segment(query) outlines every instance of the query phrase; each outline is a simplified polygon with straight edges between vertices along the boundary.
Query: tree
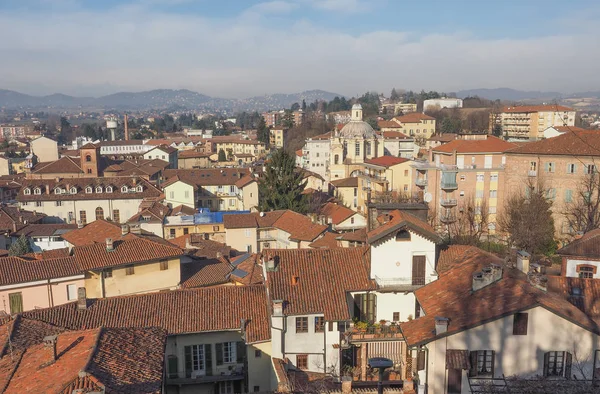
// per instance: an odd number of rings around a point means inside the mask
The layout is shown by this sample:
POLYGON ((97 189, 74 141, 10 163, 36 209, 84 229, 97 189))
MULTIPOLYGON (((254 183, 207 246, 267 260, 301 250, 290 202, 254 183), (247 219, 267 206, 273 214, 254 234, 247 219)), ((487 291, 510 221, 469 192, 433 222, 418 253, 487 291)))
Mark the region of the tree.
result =
POLYGON ((572 231, 585 233, 600 227, 600 173, 595 171, 593 173, 587 174, 582 178, 575 193, 571 201, 565 204, 564 216, 572 231))
POLYGON ((292 128, 295 125, 293 113, 289 111, 286 110, 281 120, 280 121, 280 125, 285 128, 288 129, 292 128))
POLYGON ((498 217, 498 223, 501 230, 508 234, 509 245, 513 245, 519 249, 524 250, 532 254, 547 254, 552 252, 556 247, 556 243, 554 240, 554 222, 551 209, 552 205, 552 201, 547 194, 548 192, 541 183, 536 184, 529 182, 526 186, 526 193, 516 193, 507 198, 502 212, 498 217))
POLYGON ((278 149, 271 157, 267 166, 263 177, 259 183, 259 209, 262 211, 267 211, 283 209, 288 209, 304 214, 307 210, 307 202, 305 197, 302 193, 306 185, 306 181, 303 178, 302 172, 297 169, 295 165, 295 159, 293 156, 282 149, 278 149))
POLYGON ((259 120, 258 126, 257 129, 257 137, 259 141, 264 143, 266 148, 268 149, 269 148, 270 140, 270 131, 266 124, 265 118, 261 116, 259 120))
POLYGON ((306 112, 307 108, 307 105, 305 99, 303 99, 302 102, 301 108, 303 112, 306 112))
POLYGON ((497 124, 493 126, 492 133, 495 136, 501 138, 503 134, 502 127, 500 124, 497 124))
POLYGON ((291 111, 297 111, 301 108, 299 103, 296 102, 291 105, 291 111))
POLYGON ((221 162, 227 161, 226 155, 225 151, 221 148, 218 153, 218 161, 221 162))
POLYGON ((29 253, 33 252, 30 244, 28 239, 23 235, 21 235, 10 247, 8 251, 9 256, 20 256, 29 253))
POLYGON ((375 130, 380 130, 380 128, 377 119, 375 118, 369 117, 371 118, 366 119, 366 122, 375 130))
POLYGON ((457 220, 449 226, 449 235, 453 243, 472 245, 477 245, 481 239, 482 235, 486 233, 488 229, 489 219, 489 210, 487 201, 485 198, 479 201, 472 197, 462 200, 458 207, 458 211, 457 220))
POLYGON ((392 102, 396 102, 400 99, 400 95, 397 92, 395 88, 393 88, 390 95, 390 99, 392 102))

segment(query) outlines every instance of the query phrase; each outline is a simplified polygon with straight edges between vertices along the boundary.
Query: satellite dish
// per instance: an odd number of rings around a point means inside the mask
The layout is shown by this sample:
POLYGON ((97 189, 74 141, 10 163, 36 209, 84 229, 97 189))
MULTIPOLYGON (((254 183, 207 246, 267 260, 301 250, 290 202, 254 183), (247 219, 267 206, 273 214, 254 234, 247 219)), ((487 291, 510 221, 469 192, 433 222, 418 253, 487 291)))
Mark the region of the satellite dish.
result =
POLYGON ((424 201, 428 203, 432 201, 432 194, 428 192, 424 194, 424 201))

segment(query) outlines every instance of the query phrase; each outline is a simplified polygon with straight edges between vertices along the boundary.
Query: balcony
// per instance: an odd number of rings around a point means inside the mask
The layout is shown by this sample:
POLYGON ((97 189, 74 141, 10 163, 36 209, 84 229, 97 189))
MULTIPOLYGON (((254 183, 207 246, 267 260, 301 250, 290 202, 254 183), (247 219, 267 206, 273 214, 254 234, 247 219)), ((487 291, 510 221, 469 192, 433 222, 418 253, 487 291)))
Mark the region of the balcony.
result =
POLYGON ((528 174, 529 177, 533 177, 537 176, 537 170, 530 170, 529 169, 528 174))
POLYGON ((429 277, 408 277, 386 278, 381 278, 375 275, 375 280, 377 285, 379 289, 383 290, 406 291, 413 291, 433 281, 433 279, 429 277))
POLYGON ((419 178, 415 180, 415 184, 418 186, 423 187, 427 186, 428 182, 429 181, 425 178, 419 178))
POLYGON ((456 190, 458 187, 458 185, 456 181, 448 180, 442 180, 441 183, 441 189, 446 190, 456 190))
POLYGON ((398 325, 376 325, 374 326, 369 326, 365 328, 359 328, 355 327, 346 333, 345 332, 346 338, 349 343, 356 342, 362 342, 376 340, 398 340, 404 338, 398 325))
POLYGON ((450 213, 446 214, 442 214, 440 217, 440 221, 445 224, 448 224, 452 223, 456 221, 456 216, 453 214, 450 213))
POLYGON ((454 207, 457 205, 457 200, 455 199, 441 199, 440 201, 440 205, 447 208, 454 207))
POLYGON ((236 381, 245 379, 245 371, 243 365, 238 364, 234 366, 229 367, 229 370, 218 373, 218 371, 192 371, 190 376, 187 376, 185 372, 167 372, 167 385, 187 385, 194 384, 211 383, 227 381, 236 381))

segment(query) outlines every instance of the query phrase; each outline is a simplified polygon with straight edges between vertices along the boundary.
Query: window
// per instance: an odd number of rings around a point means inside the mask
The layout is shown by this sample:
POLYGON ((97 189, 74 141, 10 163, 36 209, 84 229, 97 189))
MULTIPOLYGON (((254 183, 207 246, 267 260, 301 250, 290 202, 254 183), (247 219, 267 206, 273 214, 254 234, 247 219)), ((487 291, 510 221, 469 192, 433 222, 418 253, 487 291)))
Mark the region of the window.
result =
POLYGON ((262 356, 262 351, 258 349, 256 349, 255 352, 255 358, 261 358, 262 356))
POLYGON ((107 186, 105 191, 107 192, 105 193, 112 193, 113 191, 113 190, 112 186, 107 186))
POLYGON ((189 233, 189 227, 188 229, 187 227, 183 229, 183 233, 184 235, 188 235, 189 233))
POLYGON ((464 191, 460 191, 459 195, 462 197, 465 196, 465 192, 464 191))
POLYGON ((476 177, 476 181, 479 182, 484 182, 484 174, 477 174, 476 177))
POLYGON ((307 333, 308 331, 308 317, 296 317, 296 333, 307 333))
POLYGON ((409 175, 409 171, 408 170, 404 170, 404 176, 408 176, 409 175))
POLYGON ((409 231, 405 230, 401 230, 396 233, 396 241, 410 241, 411 239, 411 235, 409 231))
POLYGON ((556 190, 555 188, 551 188, 547 190, 546 194, 546 198, 550 200, 554 200, 556 197, 556 190))
POLYGON ((118 209, 114 209, 113 212, 113 221, 117 223, 120 223, 120 211, 118 209))
POLYGON ((77 194, 77 188, 75 187, 71 187, 70 190, 70 194, 77 194))
POLYGON ((233 199, 229 199, 229 206, 231 207, 235 206, 235 200, 233 199))
POLYGON ((41 189, 39 188, 35 188, 34 191, 34 195, 40 195, 41 193, 41 189))
POLYGON ((92 160, 91 155, 87 154, 89 155, 86 155, 86 162, 91 162, 92 160))
POLYGON ((85 193, 92 193, 93 190, 91 186, 87 186, 85 189, 85 193))
POLYGON ((204 371, 206 368, 205 359, 206 361, 205 355, 206 357, 205 350, 205 345, 194 345, 190 346, 186 346, 186 351, 191 351, 192 371, 204 371))
POLYGON ((29 188, 25 188, 23 192, 25 196, 26 195, 30 195, 31 194, 31 190, 29 188))
POLYGON ((74 284, 69 284, 66 286, 67 290, 67 300, 73 300, 77 299, 77 286, 74 284))
POLYGON ((59 187, 58 187, 54 189, 54 193, 60 195, 62 191, 59 187))
POLYGON ((170 199, 174 199, 174 191, 170 191, 169 193, 170 199))
POLYGON ((565 377, 570 380, 571 375, 572 357, 571 353, 562 351, 551 351, 544 354, 544 376, 548 377, 551 376, 565 377))
POLYGON ((596 166, 592 164, 593 165, 586 165, 586 173, 588 174, 592 174, 596 172, 596 166))
POLYGON ((260 392, 260 386, 253 386, 253 392, 260 392))
POLYGON ((97 186, 95 190, 96 193, 102 193, 103 189, 101 186, 97 186))
POLYGON ((236 361, 236 342, 225 342, 223 343, 222 344, 222 357, 223 363, 227 364, 228 363, 235 363, 236 361))
POLYGON ((230 193, 235 193, 236 191, 235 189, 237 188, 233 185, 231 185, 230 188, 230 193))
POLYGON ((160 269, 161 271, 168 270, 169 267, 168 260, 161 260, 160 263, 160 269))
POLYGON ((528 313, 515 313, 514 315, 513 326, 513 335, 527 335, 528 315, 528 313))
POLYGON ((350 219, 350 223, 353 224, 354 224, 354 217, 351 217, 350 219))
POLYGON ((252 245, 247 245, 246 247, 247 253, 252 253, 252 245))
POLYGON ((296 368, 303 370, 309 369, 308 368, 308 355, 304 354, 300 354, 296 355, 296 368))
POLYGON ((213 226, 213 230, 214 232, 218 232, 219 230, 219 226, 213 226))
POLYGON ((465 175, 461 175, 460 177, 460 181, 465 181, 466 180, 466 176, 465 175))
POLYGON ((80 220, 84 225, 87 224, 87 217, 86 212, 87 211, 83 210, 79 212, 80 218, 80 220))
POLYGON ((589 266, 588 266, 581 265, 577 266, 577 271, 579 274, 579 278, 590 279, 594 277, 595 269, 595 267, 589 266))
POLYGON ((170 229, 169 232, 170 238, 175 238, 176 234, 176 230, 174 229, 170 229))
POLYGON ((530 162, 530 166, 529 170, 535 172, 537 167, 537 162, 533 161, 530 162))
POLYGON ((483 377, 487 376, 489 377, 493 377, 494 369, 494 364, 495 352, 491 350, 481 350, 470 352, 470 360, 471 368, 469 371, 469 377, 481 376, 483 377))
POLYGON ((10 311, 11 315, 12 315, 23 312, 23 302, 22 295, 21 291, 16 293, 9 293, 9 303, 10 311))
POLYGON ((136 189, 137 192, 143 192, 143 187, 142 185, 138 185, 136 189))
POLYGON ((360 143, 356 142, 355 145, 355 156, 359 156, 360 154, 360 143))
POLYGON ((245 237, 250 237, 251 235, 251 230, 249 229, 245 229, 245 237))
POLYGON ((123 193, 127 193, 128 191, 128 190, 127 186, 122 186, 121 191, 123 193))
POLYGON ((130 265, 125 267, 125 274, 128 275, 134 275, 135 272, 134 265, 130 265))
POLYGON ((354 193, 354 197, 357 197, 358 191, 358 189, 356 188, 354 188, 353 193, 354 193))
POLYGON ((324 332, 324 328, 325 322, 324 317, 315 317, 314 323, 315 323, 314 331, 317 333, 324 332))
POLYGON ((59 207, 63 205, 62 202, 63 201, 56 201, 55 204, 55 206, 59 207))
POLYGON ((97 207, 95 211, 95 216, 96 220, 99 220, 104 219, 104 215, 103 208, 99 207, 97 207))
POLYGON ((497 198, 497 190, 490 190, 490 198, 497 198))
POLYGON ((366 141, 365 146, 366 155, 369 156, 371 155, 371 146, 370 142, 367 142, 366 141))
POLYGON ((337 153, 334 157, 334 163, 335 165, 339 164, 339 156, 337 153))
POLYGON ((35 204, 36 207, 41 207, 43 206, 43 202, 41 201, 36 201, 35 204))
POLYGON ((498 174, 491 174, 490 177, 490 182, 497 182, 498 180, 498 174))
POLYGON ((495 214, 497 211, 497 207, 495 206, 490 206, 488 212, 488 213, 493 214, 495 214))
POLYGON ((565 202, 569 203, 572 202, 572 190, 568 189, 566 190, 565 191, 565 202))
POLYGON ((400 321, 400 312, 393 312, 393 321, 396 322, 400 321))
POLYGON ((572 163, 568 164, 567 165, 567 173, 570 174, 575 174, 576 172, 576 164, 572 163))
POLYGON ((103 271, 103 277, 106 278, 111 278, 113 275, 112 269, 110 268, 108 268, 103 271))
POLYGON ((483 198, 484 196, 484 190, 476 190, 476 198, 483 198))

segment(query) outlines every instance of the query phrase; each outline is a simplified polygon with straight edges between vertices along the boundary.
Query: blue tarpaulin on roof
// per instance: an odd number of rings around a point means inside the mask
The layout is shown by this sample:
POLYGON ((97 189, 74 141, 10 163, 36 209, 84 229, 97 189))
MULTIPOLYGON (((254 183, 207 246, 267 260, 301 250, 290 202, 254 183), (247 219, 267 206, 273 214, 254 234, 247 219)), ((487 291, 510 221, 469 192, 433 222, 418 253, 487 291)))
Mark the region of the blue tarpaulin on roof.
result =
POLYGON ((199 212, 193 216, 194 224, 217 223, 223 223, 223 216, 229 214, 245 214, 251 211, 228 211, 212 212, 207 208, 198 208, 199 212))

